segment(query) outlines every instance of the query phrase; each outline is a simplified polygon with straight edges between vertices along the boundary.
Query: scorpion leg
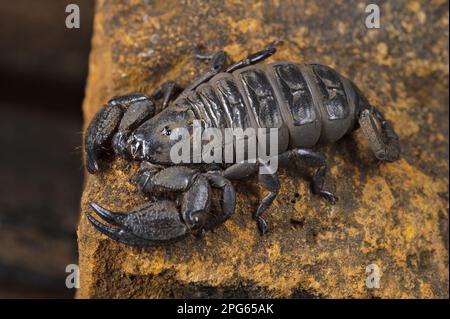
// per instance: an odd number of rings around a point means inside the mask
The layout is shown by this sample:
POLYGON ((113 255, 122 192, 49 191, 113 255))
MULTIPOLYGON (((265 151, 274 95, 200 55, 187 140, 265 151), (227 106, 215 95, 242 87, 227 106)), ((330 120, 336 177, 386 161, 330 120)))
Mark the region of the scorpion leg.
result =
POLYGON ((165 82, 155 89, 151 96, 156 100, 162 98, 162 103, 161 110, 165 109, 169 104, 172 100, 176 98, 177 94, 181 92, 181 88, 176 82, 172 81, 168 81, 166 82, 165 82))
POLYGON ((257 210, 252 217, 258 222, 258 227, 262 234, 266 233, 267 229, 267 222, 263 219, 262 215, 265 211, 272 203, 276 197, 279 191, 280 187, 279 179, 277 173, 273 174, 259 174, 258 179, 259 183, 267 190, 269 191, 269 194, 264 197, 260 203, 257 210))
POLYGON ((227 63, 228 55, 223 51, 220 51, 208 54, 204 54, 196 53, 196 58, 205 60, 209 60, 209 66, 208 70, 201 75, 190 84, 183 92, 188 92, 194 89, 203 83, 208 81, 210 79, 215 75, 223 71, 227 63))
POLYGON ((374 108, 367 108, 362 110, 359 117, 359 123, 363 131, 369 142, 369 144, 376 157, 381 161, 387 161, 391 162, 399 159, 401 150, 398 136, 397 135, 387 120, 386 120, 381 112, 374 108))
POLYGON ((279 165, 286 165, 290 160, 295 159, 301 160, 305 164, 310 167, 318 167, 318 168, 312 180, 312 185, 313 193, 320 195, 332 204, 336 203, 337 199, 331 192, 324 190, 325 175, 328 169, 327 164, 326 158, 321 154, 312 150, 308 149, 293 149, 283 153, 279 155, 279 165))
POLYGON ((207 173, 203 176, 205 176, 214 188, 218 188, 223 191, 222 200, 222 205, 223 213, 207 221, 203 227, 205 231, 216 227, 222 224, 229 219, 231 215, 234 211, 235 207, 236 196, 234 188, 232 184, 229 180, 222 176, 218 174, 214 173, 207 173))
POLYGON ((250 55, 244 59, 234 63, 226 69, 226 72, 232 72, 238 69, 261 62, 262 61, 273 55, 276 51, 276 46, 278 46, 281 42, 280 40, 276 40, 271 43, 264 49, 260 51, 250 55))
POLYGON ((233 180, 238 180, 246 178, 254 175, 257 173, 258 165, 257 163, 243 162, 239 163, 237 163, 230 166, 225 169, 223 173, 223 176, 228 179, 233 180))
POLYGON ((194 230, 199 230, 202 234, 206 231, 205 226, 208 220, 214 215, 210 214, 211 200, 211 187, 206 177, 200 175, 186 192, 183 192, 181 210, 183 219, 190 228, 194 230))
MULTIPOLYGON (((257 221, 259 229, 263 235, 267 230, 267 223, 262 216, 266 209, 271 205, 273 201, 276 197, 280 188, 279 180, 277 174, 264 174, 258 173, 258 181, 265 189, 269 191, 269 194, 264 197, 261 201, 257 209, 253 215, 253 218, 257 221)), ((235 180, 242 179, 248 177, 257 173, 259 165, 263 166, 266 164, 248 163, 238 163, 231 166, 226 169, 223 174, 224 177, 235 180)))
POLYGON ((88 219, 95 228, 112 239, 125 244, 134 246, 157 245, 178 241, 190 234, 190 229, 182 219, 174 203, 170 201, 160 201, 147 204, 136 209, 128 213, 118 213, 112 212, 91 202, 91 207, 99 217, 115 227, 104 224, 100 222, 87 212, 86 213, 88 219))
POLYGON ((149 97, 143 94, 137 93, 133 93, 113 98, 96 114, 86 130, 85 139, 86 167, 90 173, 96 173, 99 169, 99 163, 101 159, 111 152, 113 138, 117 131, 126 128, 132 121, 133 116, 125 115, 132 105, 143 105, 150 116, 154 111, 154 107, 153 103, 149 97))

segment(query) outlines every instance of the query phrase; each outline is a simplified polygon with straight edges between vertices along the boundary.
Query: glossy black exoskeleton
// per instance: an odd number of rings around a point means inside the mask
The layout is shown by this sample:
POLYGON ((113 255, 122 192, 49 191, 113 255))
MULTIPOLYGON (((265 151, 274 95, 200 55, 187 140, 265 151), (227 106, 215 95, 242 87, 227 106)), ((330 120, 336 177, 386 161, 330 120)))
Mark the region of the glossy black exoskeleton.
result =
MULTIPOLYGON (((276 52, 276 40, 265 49, 227 67, 227 54, 221 51, 211 54, 197 54, 197 58, 209 60, 209 69, 182 91, 176 83, 169 81, 160 86, 151 96, 135 93, 113 98, 94 117, 87 130, 85 137, 86 165, 89 172, 93 174, 101 169, 102 163, 113 151, 120 156, 141 162, 141 168, 133 179, 141 191, 148 193, 173 192, 182 193, 180 210, 172 202, 165 200, 151 203, 127 213, 114 213, 93 203, 91 205, 98 216, 114 227, 101 223, 88 213, 87 217, 97 229, 117 241, 131 245, 162 244, 182 239, 194 231, 202 232, 220 225, 230 217, 235 207, 235 192, 230 180, 242 179, 258 173, 258 166, 267 164, 242 162, 211 169, 200 163, 196 165, 174 165, 170 158, 170 151, 176 140, 170 139, 171 132, 178 127, 191 130, 194 121, 199 120, 204 127, 224 128, 276 128, 278 133, 278 163, 282 165, 292 160, 298 160, 317 169, 312 185, 313 191, 333 203, 337 200, 334 195, 323 188, 327 166, 325 157, 311 148, 317 145, 335 142, 356 128, 361 127, 375 156, 381 161, 395 161, 401 156, 398 137, 381 112, 371 106, 355 84, 329 67, 317 64, 298 64, 289 62, 259 63, 276 52), (223 193, 223 211, 219 214, 211 214, 211 187, 221 189, 223 193), (162 98, 161 111, 155 115, 155 100, 162 98)), ((259 174, 258 181, 269 193, 261 202, 254 215, 262 234, 267 230, 267 225, 261 214, 270 206, 277 194, 280 186, 277 174, 259 174)))

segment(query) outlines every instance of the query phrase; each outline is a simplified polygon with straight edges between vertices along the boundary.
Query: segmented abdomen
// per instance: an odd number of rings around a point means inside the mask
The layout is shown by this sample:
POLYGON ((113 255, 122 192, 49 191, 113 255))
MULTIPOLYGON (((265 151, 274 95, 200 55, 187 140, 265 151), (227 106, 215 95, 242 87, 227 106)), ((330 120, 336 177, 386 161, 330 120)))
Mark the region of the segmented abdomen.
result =
POLYGON ((331 68, 320 64, 300 65, 280 62, 269 65, 275 74, 274 78, 276 79, 287 105, 286 122, 289 126, 291 140, 290 144, 294 147, 309 147, 319 143, 326 143, 333 142, 339 139, 353 127, 355 107, 354 98, 355 94, 351 82, 341 76, 331 68))
POLYGON ((221 73, 215 76, 208 82, 201 85, 186 95, 177 99, 176 103, 181 103, 191 108, 198 119, 202 121, 205 127, 230 128, 278 128, 278 140, 280 152, 290 147, 310 147, 318 143, 332 142, 338 140, 353 126, 355 109, 355 93, 352 83, 329 67, 317 64, 301 65, 285 62, 277 62, 267 65, 261 64, 240 69, 231 73, 221 73))

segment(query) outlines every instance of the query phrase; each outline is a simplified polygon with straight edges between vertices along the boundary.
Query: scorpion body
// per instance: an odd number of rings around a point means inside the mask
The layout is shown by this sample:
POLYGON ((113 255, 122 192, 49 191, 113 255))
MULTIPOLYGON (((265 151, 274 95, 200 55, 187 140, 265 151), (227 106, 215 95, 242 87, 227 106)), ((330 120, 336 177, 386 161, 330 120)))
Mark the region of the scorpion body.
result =
POLYGON ((301 65, 285 62, 249 66, 230 73, 219 73, 208 81, 175 100, 174 104, 191 109, 197 119, 204 123, 205 127, 226 128, 278 128, 281 153, 289 148, 310 148, 317 144, 332 143, 339 139, 354 127, 357 111, 365 106, 360 107, 361 99, 359 99, 354 85, 331 68, 321 65, 301 65))
MULTIPOLYGON (((234 210, 235 202, 235 192, 230 180, 242 179, 257 173, 257 168, 266 164, 242 162, 213 169, 201 163, 195 166, 174 165, 170 158, 170 150, 176 141, 170 139, 171 131, 181 127, 192 131, 192 123, 198 119, 204 128, 231 128, 254 129, 263 128, 278 129, 278 162, 283 165, 293 160, 298 160, 317 169, 312 182, 313 191, 334 204, 337 197, 323 188, 327 166, 324 156, 312 149, 316 145, 335 142, 354 129, 361 126, 376 157, 382 161, 393 161, 399 158, 400 148, 397 135, 381 113, 370 104, 355 84, 329 67, 318 64, 298 64, 287 62, 259 63, 276 52, 277 40, 266 48, 226 68, 227 54, 221 51, 211 54, 197 54, 197 58, 210 60, 210 68, 181 92, 177 84, 170 81, 157 88, 151 96, 138 93, 130 94, 112 99, 94 118, 88 128, 85 141, 87 171, 94 173, 100 170, 99 163, 111 149, 120 156, 141 162, 141 167, 133 180, 141 191, 146 193, 165 192, 182 192, 181 208, 169 201, 150 203, 129 213, 114 213, 95 204, 91 204, 97 215, 115 227, 102 224, 87 212, 87 217, 96 228, 113 239, 131 245, 161 244, 182 239, 194 231, 204 232, 220 225, 228 219, 234 210), (223 212, 216 214, 210 213, 211 187, 222 189, 223 212), (162 97, 162 111, 155 115, 155 101, 162 97)), ((254 216, 262 233, 266 233, 267 225, 262 215, 274 200, 280 187, 277 174, 259 174, 258 181, 269 193, 261 202, 254 216)))

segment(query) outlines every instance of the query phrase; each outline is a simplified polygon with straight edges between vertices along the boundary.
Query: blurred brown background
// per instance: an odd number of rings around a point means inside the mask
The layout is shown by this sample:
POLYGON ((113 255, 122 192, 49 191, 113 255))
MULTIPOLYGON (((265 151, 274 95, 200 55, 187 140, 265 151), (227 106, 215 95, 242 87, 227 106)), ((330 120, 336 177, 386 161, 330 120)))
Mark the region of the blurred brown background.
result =
POLYGON ((81 108, 87 71, 94 2, 89 0, 65 1, 59 0, 17 0, 0 2, 0 72, 1 76, 0 157, 0 297, 72 298, 74 291, 65 287, 66 264, 77 263, 76 240, 76 231, 82 182, 81 153, 81 127, 82 119, 81 108), (70 2, 80 6, 81 29, 67 29, 65 25, 66 14, 65 9, 70 2))

